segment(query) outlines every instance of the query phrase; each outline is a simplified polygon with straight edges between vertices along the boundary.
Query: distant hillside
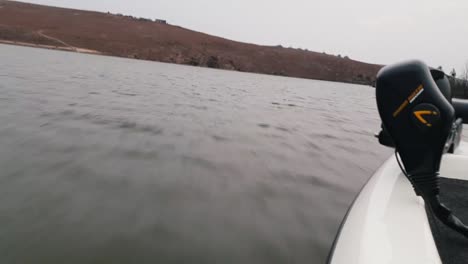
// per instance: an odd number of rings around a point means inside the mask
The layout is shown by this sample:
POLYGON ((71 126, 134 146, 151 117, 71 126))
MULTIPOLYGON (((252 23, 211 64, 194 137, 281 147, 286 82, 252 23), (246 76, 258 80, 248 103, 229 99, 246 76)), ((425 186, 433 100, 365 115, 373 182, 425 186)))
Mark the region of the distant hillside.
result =
POLYGON ((256 45, 232 41, 167 24, 163 21, 155 21, 114 14, 60 8, 0 0, 0 41, 4 43, 29 44, 51 48, 88 52, 102 53, 108 55, 165 62, 258 73, 362 84, 371 84, 381 66, 357 61, 350 59, 310 51, 288 48, 256 45))

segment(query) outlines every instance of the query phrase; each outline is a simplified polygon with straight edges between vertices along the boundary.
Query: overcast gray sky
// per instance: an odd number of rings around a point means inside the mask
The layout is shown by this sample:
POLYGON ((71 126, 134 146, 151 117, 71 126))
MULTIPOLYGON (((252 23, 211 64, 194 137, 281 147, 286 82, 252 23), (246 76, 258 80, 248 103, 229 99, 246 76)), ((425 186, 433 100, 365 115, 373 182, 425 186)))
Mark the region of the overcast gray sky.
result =
POLYGON ((454 67, 460 74, 462 68, 468 60, 468 0, 453 0, 445 1, 437 0, 314 0, 239 0, 233 1, 211 0, 53 0, 26 0, 24 1, 49 5, 127 14, 141 17, 166 19, 169 23, 195 30, 239 41, 260 44, 289 46, 334 54, 347 55, 354 59, 375 63, 386 64, 412 58, 422 59, 432 66, 442 65, 447 73, 454 67))

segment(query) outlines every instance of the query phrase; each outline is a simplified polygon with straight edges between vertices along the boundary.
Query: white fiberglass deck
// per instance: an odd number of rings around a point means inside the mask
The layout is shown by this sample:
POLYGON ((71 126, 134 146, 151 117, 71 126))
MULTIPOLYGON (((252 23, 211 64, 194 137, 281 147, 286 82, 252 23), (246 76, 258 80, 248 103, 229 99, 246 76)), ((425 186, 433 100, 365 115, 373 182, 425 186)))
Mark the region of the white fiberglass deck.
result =
MULTIPOLYGON (((356 263, 363 264, 410 263, 414 264, 421 263, 442 263, 435 244, 425 210, 424 201, 416 196, 410 183, 402 173, 394 157, 391 157, 374 175, 366 185, 357 198, 348 215, 343 225, 330 260, 334 264, 351 264, 356 263)), ((468 163, 468 143, 462 142, 456 154, 448 154, 443 157, 440 173, 442 177, 468 180, 468 171, 466 167, 468 163)))

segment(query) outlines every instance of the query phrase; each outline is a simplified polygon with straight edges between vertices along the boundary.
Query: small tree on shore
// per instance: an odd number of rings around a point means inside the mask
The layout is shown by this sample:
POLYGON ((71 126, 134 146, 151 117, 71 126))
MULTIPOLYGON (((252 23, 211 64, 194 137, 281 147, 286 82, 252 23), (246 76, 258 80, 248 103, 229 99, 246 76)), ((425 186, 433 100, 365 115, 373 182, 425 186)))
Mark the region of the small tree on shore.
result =
POLYGON ((463 71, 462 69, 462 73, 460 77, 460 78, 466 81, 468 81, 468 60, 465 64, 463 71))
POLYGON ((460 74, 459 78, 464 81, 462 81, 463 84, 462 85, 466 88, 464 89, 468 89, 468 60, 465 64, 464 69, 462 69, 461 76, 460 74))
POLYGON ((456 78, 457 74, 455 69, 453 68, 450 74, 453 78, 456 78))

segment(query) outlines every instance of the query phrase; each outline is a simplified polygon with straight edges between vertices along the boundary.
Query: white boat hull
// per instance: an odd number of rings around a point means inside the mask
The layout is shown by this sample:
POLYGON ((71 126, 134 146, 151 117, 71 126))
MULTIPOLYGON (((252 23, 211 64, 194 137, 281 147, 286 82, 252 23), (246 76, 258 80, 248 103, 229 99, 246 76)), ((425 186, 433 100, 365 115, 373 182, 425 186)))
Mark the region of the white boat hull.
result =
MULTIPOLYGON (((430 227, 422 198, 417 197, 410 183, 401 171, 394 156, 392 157, 378 170, 361 191, 349 211, 343 223, 330 256, 329 262, 333 264, 372 264, 409 263, 413 264, 422 263, 442 263, 430 227)), ((468 180, 468 143, 462 142, 456 153, 444 155, 441 165, 440 176, 448 178, 468 180)))

